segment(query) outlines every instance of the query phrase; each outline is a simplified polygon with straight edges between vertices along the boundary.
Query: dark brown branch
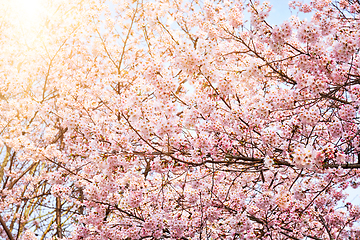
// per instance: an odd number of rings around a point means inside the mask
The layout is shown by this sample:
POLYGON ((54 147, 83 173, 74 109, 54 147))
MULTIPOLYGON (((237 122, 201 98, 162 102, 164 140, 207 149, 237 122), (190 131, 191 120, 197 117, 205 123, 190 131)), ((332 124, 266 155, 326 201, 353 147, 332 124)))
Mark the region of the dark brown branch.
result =
POLYGON ((0 215, 0 222, 2 226, 5 231, 7 236, 8 236, 9 240, 14 240, 14 238, 11 233, 7 226, 6 225, 6 224, 0 215))
POLYGON ((340 167, 344 169, 360 169, 360 163, 355 163, 353 164, 326 164, 325 163, 324 168, 336 168, 340 167))
POLYGON ((62 238, 62 234, 61 219, 61 201, 60 197, 56 197, 56 220, 57 228, 56 226, 57 232, 56 230, 57 237, 62 238))
MULTIPOLYGON (((45 156, 43 157, 47 158, 45 159, 51 162, 52 163, 53 163, 62 168, 71 174, 75 175, 76 177, 78 174, 72 171, 66 167, 62 165, 61 164, 56 162, 57 161, 52 160, 49 158, 45 156)), ((94 183, 92 181, 88 179, 83 177, 84 180, 90 183, 94 183)))
POLYGON ((60 128, 58 133, 57 133, 55 137, 51 142, 50 144, 54 144, 55 143, 64 136, 64 135, 68 129, 67 127, 64 129, 60 128))
POLYGON ((254 162, 259 163, 263 163, 263 159, 250 157, 240 156, 229 155, 225 155, 225 158, 231 159, 235 159, 240 160, 254 162))
POLYGON ((12 181, 8 187, 9 190, 13 188, 13 187, 25 174, 38 165, 38 162, 36 162, 32 164, 18 177, 18 178, 12 181))
POLYGON ((142 218, 134 214, 120 208, 119 207, 118 205, 114 205, 114 206, 108 203, 104 202, 97 201, 93 200, 93 202, 104 205, 109 206, 107 207, 112 207, 122 213, 128 215, 126 216, 132 217, 143 222, 144 222, 146 221, 142 218))
POLYGON ((301 211, 300 215, 302 215, 312 204, 319 195, 320 197, 320 193, 321 194, 327 189, 329 189, 327 188, 331 185, 332 181, 332 178, 329 183, 315 196, 305 208, 301 211))
POLYGON ((340 99, 330 95, 331 94, 328 94, 320 93, 320 96, 326 98, 336 101, 340 102, 344 104, 350 104, 352 103, 345 100, 340 99))
POLYGON ((322 215, 319 215, 319 217, 321 221, 321 222, 325 228, 329 236, 330 240, 333 240, 333 237, 332 237, 330 229, 328 227, 328 225, 327 225, 325 220, 322 215))

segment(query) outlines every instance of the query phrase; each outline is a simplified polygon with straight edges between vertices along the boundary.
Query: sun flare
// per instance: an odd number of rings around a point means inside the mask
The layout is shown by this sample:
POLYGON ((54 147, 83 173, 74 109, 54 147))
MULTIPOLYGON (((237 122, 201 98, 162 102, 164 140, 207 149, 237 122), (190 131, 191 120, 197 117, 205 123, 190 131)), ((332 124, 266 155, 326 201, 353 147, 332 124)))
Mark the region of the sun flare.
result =
POLYGON ((43 0, 14 0, 12 3, 12 8, 15 15, 15 18, 17 22, 21 25, 26 28, 39 27, 37 26, 41 23, 42 17, 44 13, 44 5, 43 0))

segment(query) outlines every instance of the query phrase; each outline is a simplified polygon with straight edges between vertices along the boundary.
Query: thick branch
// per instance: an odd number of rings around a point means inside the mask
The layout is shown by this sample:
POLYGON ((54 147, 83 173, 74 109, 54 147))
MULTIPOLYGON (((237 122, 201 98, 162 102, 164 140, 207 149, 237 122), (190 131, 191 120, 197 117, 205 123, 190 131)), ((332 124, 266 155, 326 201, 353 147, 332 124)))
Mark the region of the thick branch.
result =
POLYGON ((8 236, 9 240, 14 240, 14 239, 10 231, 6 225, 6 224, 0 215, 0 222, 5 231, 7 236, 8 236))
POLYGON ((61 221, 61 201, 60 197, 56 197, 56 216, 57 232, 57 237, 62 238, 62 234, 61 221))
POLYGON ((325 163, 324 168, 336 168, 340 167, 344 169, 360 169, 360 163, 350 164, 346 163, 348 164, 326 164, 325 163))

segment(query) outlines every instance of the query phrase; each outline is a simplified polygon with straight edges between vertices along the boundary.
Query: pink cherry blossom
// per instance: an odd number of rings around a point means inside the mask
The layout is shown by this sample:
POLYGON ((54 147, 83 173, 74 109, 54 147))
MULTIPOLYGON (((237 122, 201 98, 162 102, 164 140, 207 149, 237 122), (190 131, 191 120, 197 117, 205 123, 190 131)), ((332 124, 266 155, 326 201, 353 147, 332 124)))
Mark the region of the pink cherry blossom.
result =
POLYGON ((360 60, 358 55, 360 42, 359 5, 356 1, 290 1, 289 6, 294 16, 275 26, 268 19, 273 8, 271 2, 254 0, 234 1, 165 1, 39 0, 34 9, 17 7, 18 0, 0 3, 0 79, 0 230, 0 239, 88 239, 306 239, 358 239, 360 213, 358 199, 350 201, 346 190, 360 186, 359 171, 360 132, 359 128, 360 60))

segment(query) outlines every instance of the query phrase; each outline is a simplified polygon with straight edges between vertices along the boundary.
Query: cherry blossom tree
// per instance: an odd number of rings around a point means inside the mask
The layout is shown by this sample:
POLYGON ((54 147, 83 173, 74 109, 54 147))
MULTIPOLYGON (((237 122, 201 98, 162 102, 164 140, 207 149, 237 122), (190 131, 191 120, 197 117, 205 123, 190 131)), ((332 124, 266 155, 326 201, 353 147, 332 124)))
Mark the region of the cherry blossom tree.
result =
POLYGON ((308 19, 293 17, 279 25, 271 25, 267 20, 272 3, 249 0, 240 1, 116 0, 39 0, 36 8, 27 7, 20 1, 2 1, 0 9, 0 138, 1 142, 0 191, 0 237, 9 240, 60 239, 311 239, 319 240, 360 239, 360 205, 346 200, 346 189, 359 187, 360 181, 360 130, 359 126, 360 86, 360 2, 353 0, 313 0, 307 3, 293 1, 288 4, 294 13, 307 13, 308 19))

